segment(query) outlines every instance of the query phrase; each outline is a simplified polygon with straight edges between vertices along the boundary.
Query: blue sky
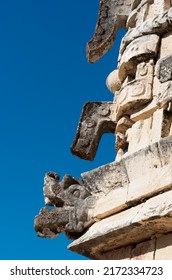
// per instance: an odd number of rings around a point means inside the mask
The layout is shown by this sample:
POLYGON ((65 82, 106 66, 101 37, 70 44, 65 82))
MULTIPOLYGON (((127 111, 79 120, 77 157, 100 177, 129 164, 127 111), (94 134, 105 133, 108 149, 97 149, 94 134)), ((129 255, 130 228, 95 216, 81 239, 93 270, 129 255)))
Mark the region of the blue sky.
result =
POLYGON ((105 85, 106 77, 116 66, 119 44, 119 37, 112 50, 96 64, 88 64, 86 59, 85 48, 86 43, 93 35, 97 18, 99 0, 76 1, 38 0, 7 0, 0 3, 0 87, 1 101, 0 105, 1 139, 0 143, 1 155, 0 167, 1 177, 1 188, 0 259, 83 259, 85 258, 66 249, 70 241, 62 234, 56 239, 42 239, 37 237, 33 227, 34 216, 39 213, 40 208, 44 206, 44 200, 42 192, 44 174, 48 171, 54 171, 60 174, 61 178, 66 173, 78 178, 82 172, 87 171, 114 160, 115 156, 113 135, 105 135, 102 139, 94 162, 89 162, 76 158, 71 154, 70 149, 76 130, 83 104, 87 101, 111 101, 114 97, 107 89, 105 85))

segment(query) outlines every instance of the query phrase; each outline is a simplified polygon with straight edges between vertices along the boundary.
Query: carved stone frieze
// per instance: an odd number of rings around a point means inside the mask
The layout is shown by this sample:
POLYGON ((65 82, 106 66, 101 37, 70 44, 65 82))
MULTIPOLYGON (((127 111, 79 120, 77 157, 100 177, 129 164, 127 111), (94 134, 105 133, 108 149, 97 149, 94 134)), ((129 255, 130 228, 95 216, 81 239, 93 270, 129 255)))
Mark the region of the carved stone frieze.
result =
MULTIPOLYGON (((172 41, 172 0, 100 0, 99 12, 94 37, 87 43, 87 54, 89 63, 98 61, 112 46, 119 28, 127 28, 126 33, 122 40, 118 58, 118 67, 107 76, 106 83, 108 89, 115 94, 113 102, 87 102, 83 108, 75 137, 70 150, 74 155, 87 160, 94 160, 101 136, 105 133, 115 133, 115 146, 117 153, 116 159, 112 162, 81 174, 82 180, 65 174, 61 182, 59 175, 54 172, 48 172, 45 176, 43 189, 45 200, 45 206, 35 218, 34 226, 38 236, 53 238, 63 231, 69 238, 76 239, 69 248, 92 258, 106 255, 108 251, 125 249, 124 245, 130 247, 130 251, 137 255, 140 247, 137 243, 142 242, 148 244, 148 239, 154 240, 153 250, 155 251, 156 245, 155 239, 157 234, 167 234, 172 231, 172 223, 171 218, 172 206, 171 202, 172 194, 172 158, 170 154, 172 150, 172 53, 171 49, 172 41)), ((155 257, 155 252, 150 257, 155 257)))
POLYGON ((128 75, 135 77, 137 66, 140 62, 144 62, 148 60, 148 59, 152 59, 156 57, 160 40, 159 36, 155 34, 151 34, 151 35, 142 36, 142 37, 136 39, 129 44, 126 49, 122 56, 120 57, 119 64, 119 79, 123 82, 128 75))
POLYGON ((141 62, 141 63, 137 65, 137 70, 135 75, 136 79, 128 83, 121 88, 121 90, 117 96, 116 95, 115 102, 116 108, 115 112, 117 120, 124 115, 131 115, 131 113, 142 105, 151 101, 152 97, 152 87, 154 71, 154 65, 153 60, 148 61, 150 62, 141 62))
POLYGON ((145 21, 147 15, 149 10, 149 6, 153 3, 153 0, 148 0, 150 1, 145 0, 143 1, 133 1, 132 7, 132 11, 129 16, 127 22, 127 28, 133 28, 142 24, 144 20, 145 21))
POLYGON ((132 28, 128 30, 126 34, 123 38, 121 43, 119 59, 125 50, 128 45, 134 40, 140 37, 147 35, 154 34, 161 35, 172 30, 172 8, 171 8, 167 11, 166 11, 163 13, 151 18, 144 21, 141 25, 137 26, 137 28, 132 28))
POLYGON ((81 158, 88 160, 93 160, 95 156, 101 136, 105 133, 114 133, 116 124, 112 119, 113 110, 112 105, 114 103, 108 102, 89 102, 84 105, 80 120, 75 138, 71 147, 71 150, 73 154, 81 158))
POLYGON ((59 175, 54 172, 49 172, 45 175, 44 182, 44 188, 45 204, 50 206, 54 206, 54 209, 42 208, 38 216, 36 216, 34 224, 35 229, 39 237, 47 237, 52 238, 56 237, 59 233, 64 232, 71 238, 77 237, 79 233, 83 231, 85 227, 85 223, 87 220, 87 214, 88 206, 90 207, 92 202, 90 198, 91 198, 91 194, 90 190, 83 185, 81 179, 76 179, 69 175, 65 175, 62 181, 63 182, 59 182, 59 175))

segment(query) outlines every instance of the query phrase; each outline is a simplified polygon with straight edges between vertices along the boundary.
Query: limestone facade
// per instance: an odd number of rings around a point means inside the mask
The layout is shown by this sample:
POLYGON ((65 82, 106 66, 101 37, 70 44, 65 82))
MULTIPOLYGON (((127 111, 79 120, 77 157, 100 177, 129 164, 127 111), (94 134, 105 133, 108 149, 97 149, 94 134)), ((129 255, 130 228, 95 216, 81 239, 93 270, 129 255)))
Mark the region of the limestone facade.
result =
POLYGON ((67 236, 75 240, 70 244, 69 249, 93 259, 157 260, 166 259, 172 259, 172 142, 172 0, 166 0, 117 0, 100 0, 99 14, 94 37, 87 43, 87 54, 89 62, 95 62, 112 47, 118 28, 126 28, 126 33, 121 42, 117 68, 110 73, 106 80, 107 87, 114 95, 114 102, 88 102, 84 105, 74 141, 71 147, 72 154, 87 160, 93 160, 100 140, 103 133, 114 133, 116 141, 116 149, 117 155, 113 162, 82 174, 79 180, 67 174, 60 183, 58 174, 51 172, 46 174, 44 188, 45 204, 55 207, 51 210, 44 207, 35 219, 35 228, 39 236, 46 237, 55 237, 61 232, 65 232, 67 236))

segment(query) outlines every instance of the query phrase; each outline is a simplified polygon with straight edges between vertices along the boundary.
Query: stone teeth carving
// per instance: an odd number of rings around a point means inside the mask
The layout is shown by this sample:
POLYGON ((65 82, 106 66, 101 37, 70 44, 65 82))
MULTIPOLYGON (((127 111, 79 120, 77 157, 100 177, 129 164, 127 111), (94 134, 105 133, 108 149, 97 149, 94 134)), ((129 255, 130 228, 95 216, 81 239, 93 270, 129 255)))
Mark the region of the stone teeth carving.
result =
POLYGON ((87 53, 88 61, 90 62, 94 62, 100 59, 112 46, 114 42, 118 28, 125 28, 127 18, 130 13, 131 9, 131 4, 132 0, 125 1, 123 0, 100 0, 98 19, 96 27, 95 33, 92 39, 88 42, 87 47, 87 53))
POLYGON ((45 201, 47 205, 54 206, 53 210, 46 208, 42 208, 38 216, 36 216, 34 224, 35 229, 39 237, 47 237, 52 238, 56 237, 59 233, 64 232, 71 238, 77 237, 79 233, 83 231, 85 227, 85 223, 87 220, 87 214, 88 204, 90 203, 90 199, 91 194, 90 190, 82 185, 82 179, 76 179, 69 175, 65 175, 62 181, 59 183, 59 175, 54 172, 49 172, 45 175, 44 184, 44 191, 45 201))
POLYGON ((84 105, 80 120, 75 138, 71 147, 71 150, 73 154, 83 159, 89 160, 93 160, 95 156, 101 136, 105 133, 114 133, 116 125, 116 124, 112 119, 112 115, 113 111, 111 107, 113 103, 109 102, 89 102, 84 105))

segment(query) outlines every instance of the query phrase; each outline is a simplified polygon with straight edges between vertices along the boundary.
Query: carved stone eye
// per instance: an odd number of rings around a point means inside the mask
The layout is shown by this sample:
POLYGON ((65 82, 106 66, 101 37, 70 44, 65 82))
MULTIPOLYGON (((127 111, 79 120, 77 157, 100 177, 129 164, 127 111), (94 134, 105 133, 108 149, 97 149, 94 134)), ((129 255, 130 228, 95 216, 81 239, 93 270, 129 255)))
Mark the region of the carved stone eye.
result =
POLYGON ((77 198, 81 197, 80 196, 80 191, 79 190, 75 190, 73 193, 73 196, 77 198))
POLYGON ((87 128, 91 128, 95 126, 96 126, 96 121, 94 120, 89 120, 89 122, 88 120, 86 124, 87 128))
POLYGON ((102 109, 99 113, 100 115, 105 117, 109 115, 110 114, 110 110, 108 109, 104 109, 106 108, 102 109))

